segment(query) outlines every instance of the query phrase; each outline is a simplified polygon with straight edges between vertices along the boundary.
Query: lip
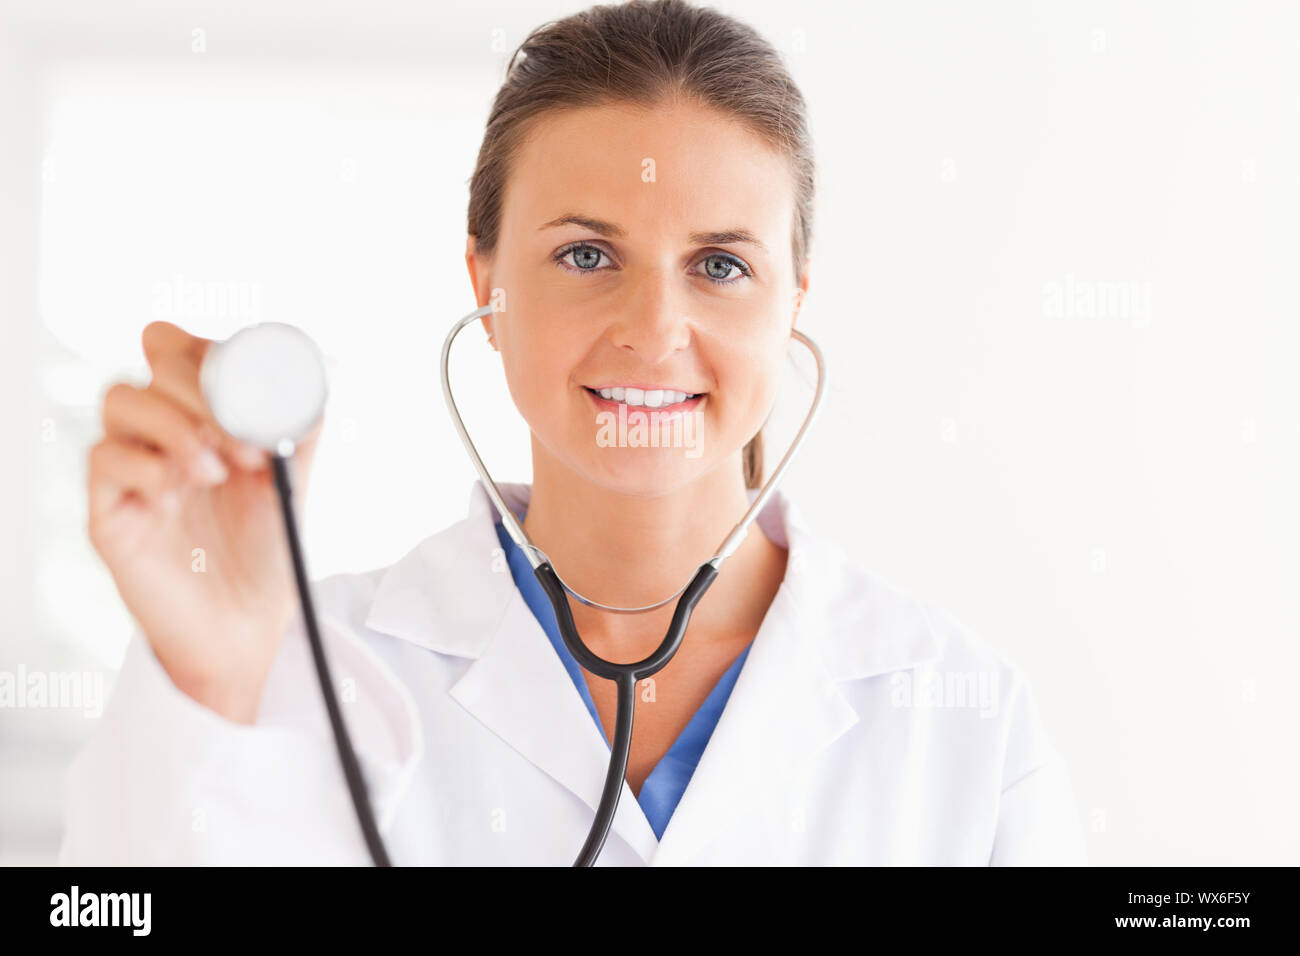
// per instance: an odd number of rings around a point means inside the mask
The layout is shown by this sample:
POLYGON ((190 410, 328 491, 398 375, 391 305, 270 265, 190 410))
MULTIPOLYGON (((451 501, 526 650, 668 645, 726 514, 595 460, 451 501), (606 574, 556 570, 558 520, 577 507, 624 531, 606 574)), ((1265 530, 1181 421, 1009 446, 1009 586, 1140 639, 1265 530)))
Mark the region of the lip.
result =
POLYGON ((636 388, 645 391, 652 391, 659 390, 676 391, 691 395, 705 394, 702 390, 695 390, 674 385, 648 384, 633 382, 619 381, 600 386, 583 386, 598 391, 603 388, 624 387, 636 388))
MULTIPOLYGON (((618 412, 620 408, 626 408, 629 414, 633 412, 640 412, 659 415, 661 420, 692 411, 704 401, 708 393, 701 393, 685 401, 655 408, 630 405, 626 403, 604 398, 590 388, 583 385, 582 389, 600 411, 618 412)), ((685 389, 673 389, 685 392, 685 389)))

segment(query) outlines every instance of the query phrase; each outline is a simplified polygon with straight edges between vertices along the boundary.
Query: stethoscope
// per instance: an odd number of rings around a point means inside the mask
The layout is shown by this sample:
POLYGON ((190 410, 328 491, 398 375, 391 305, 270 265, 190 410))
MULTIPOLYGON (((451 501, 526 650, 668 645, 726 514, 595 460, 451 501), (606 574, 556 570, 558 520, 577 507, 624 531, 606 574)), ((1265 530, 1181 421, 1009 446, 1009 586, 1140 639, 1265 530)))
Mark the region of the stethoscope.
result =
MULTIPOLYGON (((795 329, 790 334, 811 352, 817 365, 817 381, 809 410, 788 449, 746 511, 715 552, 680 590, 656 603, 634 608, 613 607, 591 600, 569 587, 555 570, 545 552, 533 544, 500 493, 466 429, 451 388, 449 371, 452 345, 463 328, 495 311, 493 304, 473 310, 454 324, 443 344, 440 365, 441 386, 452 421, 508 534, 526 557, 553 608, 564 644, 583 669, 617 684, 616 718, 609 763, 595 818, 574 866, 594 866, 614 819, 626 774, 632 737, 636 684, 667 666, 680 646, 694 609, 716 577, 723 562, 737 550, 773 492, 819 410, 827 380, 824 359, 814 341, 795 329), (566 594, 589 606, 619 614, 643 613, 678 600, 671 622, 661 644, 645 659, 624 665, 608 661, 589 651, 576 628, 566 594)), ((268 451, 281 507, 304 624, 342 767, 366 845, 376 866, 391 865, 376 822, 363 776, 340 710, 318 628, 293 507, 289 465, 298 441, 323 415, 327 390, 324 363, 312 339, 293 326, 271 322, 251 326, 209 349, 201 370, 201 387, 217 422, 231 435, 268 451)))

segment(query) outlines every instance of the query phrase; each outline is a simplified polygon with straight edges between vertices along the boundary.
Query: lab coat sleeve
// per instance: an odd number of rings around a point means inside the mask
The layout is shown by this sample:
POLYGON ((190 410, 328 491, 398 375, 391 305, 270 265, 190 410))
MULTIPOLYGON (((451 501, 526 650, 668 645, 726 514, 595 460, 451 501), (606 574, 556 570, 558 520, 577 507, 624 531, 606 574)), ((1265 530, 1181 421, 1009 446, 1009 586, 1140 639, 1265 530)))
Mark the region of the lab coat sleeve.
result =
POLYGON ((994 866, 1087 866, 1088 862, 1079 815, 1068 770, 1064 761, 1048 740, 1038 709, 1024 679, 1013 672, 1006 758, 996 831, 990 862, 994 866))
MULTIPOLYGON (((64 777, 64 835, 58 859, 64 865, 366 864, 370 862, 346 785, 299 614, 282 640, 254 725, 238 724, 197 702, 174 685, 141 632, 134 633, 101 724, 77 754, 64 777)), ((407 689, 356 635, 322 617, 320 631, 346 723, 364 773, 381 833, 387 831, 422 749, 419 720, 407 689)), ((389 847, 395 863, 402 855, 389 847)))

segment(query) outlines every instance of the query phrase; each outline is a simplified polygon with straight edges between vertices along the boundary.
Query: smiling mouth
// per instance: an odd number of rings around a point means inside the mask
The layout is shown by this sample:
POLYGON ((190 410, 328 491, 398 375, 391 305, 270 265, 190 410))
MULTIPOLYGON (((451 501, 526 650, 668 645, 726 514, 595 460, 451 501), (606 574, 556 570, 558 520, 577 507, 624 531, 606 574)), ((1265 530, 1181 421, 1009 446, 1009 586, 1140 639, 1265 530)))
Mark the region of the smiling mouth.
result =
POLYGON ((684 411, 695 407, 709 393, 687 393, 680 391, 661 389, 644 389, 620 387, 612 387, 597 389, 583 386, 584 390, 591 396, 598 406, 608 409, 617 409, 621 406, 647 411, 670 412, 684 411))

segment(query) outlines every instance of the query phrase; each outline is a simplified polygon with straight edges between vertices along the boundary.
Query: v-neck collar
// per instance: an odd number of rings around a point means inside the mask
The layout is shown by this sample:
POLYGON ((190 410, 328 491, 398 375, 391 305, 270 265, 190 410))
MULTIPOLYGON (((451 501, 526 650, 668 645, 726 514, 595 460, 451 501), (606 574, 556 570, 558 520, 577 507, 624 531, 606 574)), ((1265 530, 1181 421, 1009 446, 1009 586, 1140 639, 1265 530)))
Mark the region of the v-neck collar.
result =
MULTIPOLYGON (((752 646, 752 641, 737 657, 713 687, 703 703, 644 780, 637 799, 657 838, 661 838, 674 810, 682 796, 715 728, 752 646)), ((612 746, 600 719, 581 667, 563 642, 553 608, 523 552, 510 537, 498 519, 495 525, 497 536, 505 552, 514 582, 564 666, 608 749, 612 746)), ((527 509, 515 514, 522 526, 527 509)))

